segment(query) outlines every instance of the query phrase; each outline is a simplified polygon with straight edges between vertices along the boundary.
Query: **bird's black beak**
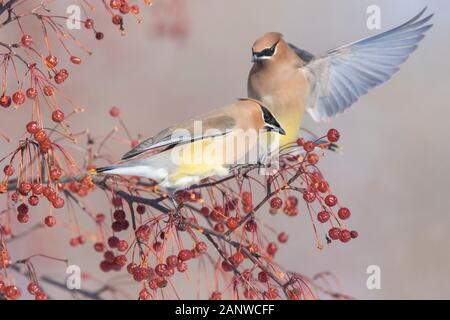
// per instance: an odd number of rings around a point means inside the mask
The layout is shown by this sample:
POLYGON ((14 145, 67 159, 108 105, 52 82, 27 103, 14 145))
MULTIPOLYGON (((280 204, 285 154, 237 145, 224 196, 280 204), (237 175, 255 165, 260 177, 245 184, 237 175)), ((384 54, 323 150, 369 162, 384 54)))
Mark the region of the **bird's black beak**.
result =
POLYGON ((265 126, 264 128, 268 131, 271 131, 279 133, 281 135, 286 135, 286 133, 284 129, 280 127, 265 126))
POLYGON ((257 53, 253 52, 252 55, 252 63, 254 63, 259 60, 259 57, 257 53))
POLYGON ((286 133, 284 129, 280 127, 278 129, 278 133, 282 135, 286 135, 286 133))

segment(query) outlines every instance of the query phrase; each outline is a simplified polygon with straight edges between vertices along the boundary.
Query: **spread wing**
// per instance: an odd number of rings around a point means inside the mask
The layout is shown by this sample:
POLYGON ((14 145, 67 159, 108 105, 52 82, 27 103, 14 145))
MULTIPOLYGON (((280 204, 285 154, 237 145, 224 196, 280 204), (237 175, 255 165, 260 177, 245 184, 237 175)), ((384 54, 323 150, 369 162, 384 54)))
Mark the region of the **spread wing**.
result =
POLYGON ((145 152, 150 151, 161 152, 181 144, 189 143, 194 141, 226 135, 228 132, 235 127, 235 122, 233 118, 225 114, 213 114, 197 119, 192 119, 177 125, 164 129, 154 136, 143 141, 133 149, 123 155, 122 160, 127 160, 135 157, 145 152))
POLYGON ((417 47, 419 42, 425 37, 424 33, 431 28, 433 24, 425 24, 432 18, 432 14, 421 19, 426 7, 421 12, 404 24, 387 31, 329 51, 325 55, 313 59, 300 69, 310 81, 311 85, 307 110, 315 121, 324 121, 342 112, 349 107, 363 95, 373 88, 383 83, 399 70, 399 67, 417 47))

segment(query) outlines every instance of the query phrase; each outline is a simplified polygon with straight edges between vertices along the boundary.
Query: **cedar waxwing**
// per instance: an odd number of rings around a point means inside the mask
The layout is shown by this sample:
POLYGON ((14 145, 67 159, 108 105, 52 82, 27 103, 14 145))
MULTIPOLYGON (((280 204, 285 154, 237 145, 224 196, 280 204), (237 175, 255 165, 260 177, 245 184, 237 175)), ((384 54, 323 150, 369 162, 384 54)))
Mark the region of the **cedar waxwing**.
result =
POLYGON ((315 56, 310 53, 284 41, 280 33, 268 33, 255 41, 252 50, 254 64, 250 72, 248 80, 248 97, 259 100, 271 110, 287 133, 280 139, 281 146, 296 140, 305 109, 315 121, 323 121, 335 116, 350 107, 361 96, 365 94, 371 89, 383 83, 399 70, 399 67, 417 47, 419 42, 424 38, 424 33, 433 26, 426 23, 432 18, 432 14, 420 20, 426 9, 425 7, 420 13, 402 25, 387 31, 340 47, 329 51, 325 55, 315 56))
POLYGON ((235 103, 190 120, 186 121, 163 130, 151 138, 144 141, 123 156, 121 162, 115 165, 91 170, 92 174, 101 173, 136 176, 152 179, 171 193, 198 183, 203 179, 214 176, 225 176, 229 174, 230 170, 241 165, 260 163, 260 157, 266 155, 259 153, 273 152, 272 148, 278 148, 277 137, 286 133, 269 110, 256 100, 248 99, 242 99, 235 103), (250 159, 249 154, 259 147, 262 147, 254 157, 250 159))

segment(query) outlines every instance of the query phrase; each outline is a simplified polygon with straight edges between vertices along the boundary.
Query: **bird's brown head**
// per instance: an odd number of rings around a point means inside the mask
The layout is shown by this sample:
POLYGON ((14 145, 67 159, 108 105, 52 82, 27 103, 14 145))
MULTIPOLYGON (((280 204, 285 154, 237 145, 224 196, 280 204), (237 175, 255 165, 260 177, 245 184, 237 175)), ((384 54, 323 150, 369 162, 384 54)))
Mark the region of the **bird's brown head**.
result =
POLYGON ((280 56, 283 51, 285 46, 287 46, 286 42, 282 38, 282 34, 275 32, 271 32, 265 34, 259 38, 255 41, 252 47, 252 62, 261 62, 275 60, 280 56))

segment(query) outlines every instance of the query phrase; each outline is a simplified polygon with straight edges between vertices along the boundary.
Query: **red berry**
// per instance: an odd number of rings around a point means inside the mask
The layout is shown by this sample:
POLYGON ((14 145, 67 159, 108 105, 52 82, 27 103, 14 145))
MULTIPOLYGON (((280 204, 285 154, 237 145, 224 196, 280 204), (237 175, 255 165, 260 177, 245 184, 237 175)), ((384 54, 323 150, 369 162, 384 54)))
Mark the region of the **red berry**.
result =
POLYGON ((322 193, 323 193, 327 192, 329 188, 329 184, 325 181, 324 180, 320 181, 317 185, 317 190, 322 193))
POLYGON ((56 224, 56 220, 54 216, 47 216, 46 218, 45 216, 45 221, 44 221, 47 226, 50 227, 54 226, 56 224))
POLYGON ((285 232, 281 232, 278 236, 278 241, 281 243, 286 243, 288 240, 288 236, 285 232))
POLYGON ((185 262, 181 261, 179 262, 178 262, 177 266, 177 270, 182 273, 184 272, 188 269, 188 265, 185 262))
POLYGON ((122 16, 118 15, 114 15, 112 18, 112 20, 113 24, 118 25, 122 24, 123 18, 122 20, 122 16))
POLYGON ((219 206, 215 206, 213 210, 210 215, 211 220, 215 221, 216 222, 223 220, 226 217, 225 212, 223 208, 219 206))
POLYGON ((29 220, 29 215, 27 214, 20 214, 20 212, 17 216, 17 220, 21 223, 27 223, 29 220))
POLYGON ((191 259, 192 257, 192 252, 190 250, 184 249, 179 252, 178 257, 181 261, 186 261, 191 259))
POLYGON ((307 152, 312 152, 315 148, 315 146, 313 142, 312 141, 308 141, 303 144, 303 149, 307 152))
POLYGON ((39 124, 35 121, 31 121, 27 123, 26 128, 27 132, 31 134, 33 134, 37 133, 40 129, 39 124))
POLYGON ((258 280, 263 283, 264 283, 268 282, 269 278, 268 274, 266 273, 268 272, 262 271, 258 273, 258 280))
POLYGON ((228 228, 232 230, 236 229, 239 225, 239 218, 234 217, 230 217, 229 219, 228 217, 226 224, 228 228))
POLYGON ((249 232, 256 232, 257 228, 257 225, 255 221, 253 220, 249 220, 251 221, 246 222, 244 226, 245 230, 249 232))
POLYGON ((119 9, 121 5, 121 1, 119 0, 111 0, 110 3, 110 7, 113 9, 119 9))
POLYGON ((277 197, 273 197, 270 202, 270 204, 271 208, 276 209, 280 209, 282 206, 283 202, 281 198, 277 197))
POLYGON ((139 299, 142 300, 147 300, 150 296, 150 294, 146 288, 143 288, 139 293, 139 299))
POLYGON ((206 252, 207 250, 207 245, 206 243, 201 241, 196 244, 195 249, 198 253, 202 254, 206 252))
POLYGON ((351 239, 351 235, 350 231, 346 230, 342 230, 340 234, 340 238, 339 238, 341 242, 345 243, 349 241, 351 239))
POLYGON ((59 123, 63 121, 65 116, 63 112, 59 109, 58 109, 52 112, 52 120, 55 122, 59 123))
POLYGON ((310 203, 314 202, 314 201, 316 197, 314 192, 310 191, 305 191, 303 194, 303 198, 306 202, 310 203))
POLYGON ((28 206, 24 203, 20 204, 17 208, 17 212, 20 214, 27 214, 28 212, 28 206))
POLYGON ((21 296, 21 292, 19 288, 15 286, 11 285, 5 288, 5 293, 6 297, 12 300, 16 300, 17 299, 21 296))
POLYGON ((100 242, 96 242, 94 245, 94 250, 97 252, 103 252, 105 250, 105 246, 104 243, 100 242))
POLYGON ((171 255, 166 258, 166 265, 167 263, 168 267, 173 268, 177 266, 178 262, 178 257, 175 255, 171 255))
POLYGON ((319 160, 319 156, 315 153, 309 153, 306 158, 307 162, 313 165, 317 164, 317 163, 319 160))
POLYGON ((350 216, 350 211, 348 208, 344 207, 343 207, 338 210, 338 215, 340 219, 344 220, 349 218, 350 216))
POLYGON ((212 293, 210 299, 211 300, 221 300, 222 298, 222 294, 219 292, 216 291, 212 293))
POLYGON ((94 25, 94 23, 93 19, 89 19, 91 18, 87 19, 86 19, 84 23, 85 28, 90 29, 92 29, 94 25))
POLYGON ((358 237, 358 232, 353 230, 353 231, 350 232, 351 238, 355 239, 356 238, 358 237))
POLYGON ((139 204, 136 208, 137 213, 142 215, 143 214, 145 213, 146 209, 146 207, 145 206, 140 204, 140 206, 139 204))
POLYGON ((37 142, 41 143, 45 141, 47 138, 47 136, 44 130, 40 129, 38 131, 34 133, 34 138, 37 142))
POLYGON ((140 9, 138 5, 132 5, 130 8, 131 12, 136 15, 138 15, 140 11, 140 9))
POLYGON ((127 262, 127 259, 125 255, 119 255, 115 257, 114 262, 117 265, 121 267, 125 266, 127 262))
POLYGON ((155 266, 155 272, 158 276, 162 276, 161 277, 165 275, 168 268, 169 267, 165 264, 159 264, 155 266))
POLYGON ((57 197, 53 202, 52 200, 52 204, 54 208, 59 209, 64 207, 65 203, 64 199, 60 197, 57 197))
POLYGON ((26 90, 26 95, 28 98, 33 99, 37 96, 37 90, 35 88, 31 87, 26 90))
POLYGON ((30 192, 32 187, 31 183, 24 181, 19 184, 19 192, 20 194, 25 196, 26 195, 30 192))
POLYGON ((271 242, 268 244, 267 251, 268 254, 274 256, 278 249, 278 247, 275 242, 271 242))
POLYGON ((223 233, 225 229, 225 225, 222 223, 218 223, 214 225, 214 230, 219 233, 223 233))
POLYGON ((125 211, 121 209, 118 209, 114 211, 113 215, 114 219, 119 221, 124 220, 125 220, 126 216, 125 211))
POLYGON ((70 59, 70 60, 72 63, 78 65, 82 63, 80 62, 82 62, 80 58, 75 56, 71 56, 70 59))
POLYGON ((339 139, 340 138, 340 134, 338 130, 334 129, 330 129, 327 134, 327 139, 331 142, 337 142, 339 139))
POLYGON ((104 38, 104 34, 101 32, 97 32, 96 31, 95 36, 97 40, 102 40, 104 38))
POLYGON ((120 9, 119 9, 122 14, 128 14, 130 10, 130 8, 128 4, 124 2, 123 1, 120 7, 120 9))
POLYGON ((114 106, 110 109, 110 111, 109 112, 112 117, 119 117, 120 115, 120 109, 118 107, 114 106))
POLYGON ((12 97, 13 102, 17 105, 20 105, 24 103, 25 101, 25 95, 20 91, 18 91, 14 93, 12 97))
POLYGON ((52 96, 53 94, 53 88, 50 86, 45 86, 43 89, 44 95, 47 96, 52 96))
POLYGON ((52 166, 50 169, 50 178, 53 180, 58 180, 60 179, 62 174, 61 170, 57 167, 56 166, 52 166))
POLYGON ((232 266, 228 261, 224 260, 223 262, 222 260, 221 266, 224 272, 229 272, 233 270, 232 266))
POLYGON ((117 249, 122 252, 127 250, 128 248, 128 242, 124 240, 120 240, 117 245, 117 249))
POLYGON ((323 211, 318 213, 317 218, 320 223, 324 223, 328 221, 330 218, 330 213, 326 211, 323 211))
POLYGON ((24 47, 29 47, 31 46, 33 41, 31 36, 26 34, 27 35, 23 35, 21 39, 21 42, 24 47))
POLYGON ((210 213, 209 209, 206 207, 202 207, 200 210, 200 214, 206 217, 208 217, 210 213))
POLYGON ((13 175, 15 170, 14 171, 14 167, 11 165, 6 165, 3 170, 4 174, 7 176, 11 176, 13 175))
POLYGON ((35 195, 33 195, 28 198, 28 202, 31 206, 35 206, 38 205, 39 201, 39 198, 35 195))
POLYGON ((236 253, 232 255, 229 259, 232 265, 236 266, 235 267, 241 264, 244 260, 244 255, 239 251, 236 252, 236 253))
POLYGON ((112 204, 116 207, 121 207, 123 203, 122 198, 118 197, 116 197, 116 196, 112 198, 112 204))
POLYGON ((129 274, 133 274, 134 272, 138 267, 135 263, 129 263, 127 266, 127 271, 129 274))
POLYGON ((45 62, 48 68, 53 68, 57 66, 58 62, 58 61, 57 57, 50 54, 45 58, 45 62))
POLYGON ((329 236, 332 240, 336 240, 340 238, 340 236, 341 232, 339 228, 335 227, 334 227, 330 229, 328 233, 329 236))
POLYGON ((5 108, 7 108, 11 105, 11 101, 12 101, 11 97, 4 94, 0 97, 0 105, 5 108))
POLYGON ((104 260, 105 261, 101 261, 100 265, 100 269, 104 272, 108 272, 112 270, 112 263, 104 260))
POLYGON ((325 202, 327 206, 332 207, 336 205, 337 203, 337 197, 331 194, 329 195, 327 195, 325 199, 325 202))
POLYGON ((38 300, 46 300, 48 299, 46 294, 44 292, 40 291, 35 294, 35 299, 38 300))
POLYGON ((35 295, 39 290, 39 289, 38 285, 34 282, 30 282, 27 287, 28 292, 33 295, 35 295))

